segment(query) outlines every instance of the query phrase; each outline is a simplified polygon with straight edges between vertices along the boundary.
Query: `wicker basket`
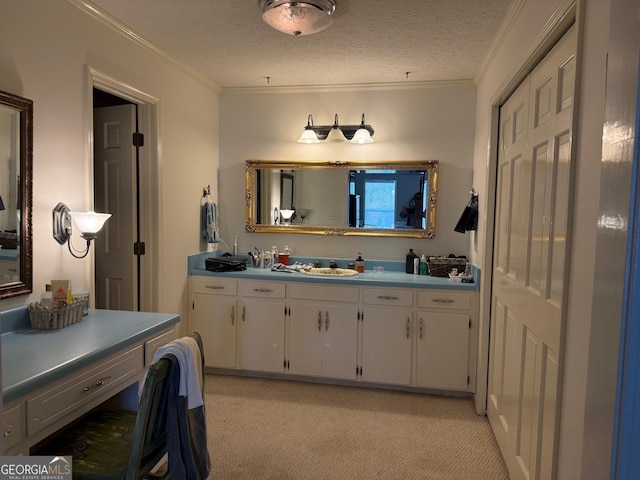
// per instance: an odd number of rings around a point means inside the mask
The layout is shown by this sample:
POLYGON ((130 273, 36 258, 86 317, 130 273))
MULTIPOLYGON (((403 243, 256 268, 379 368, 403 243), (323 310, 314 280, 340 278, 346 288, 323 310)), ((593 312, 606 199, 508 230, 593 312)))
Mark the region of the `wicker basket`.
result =
POLYGON ((457 269, 459 273, 464 271, 468 260, 464 258, 436 257, 429 257, 429 275, 439 277, 448 277, 454 267, 457 269))
POLYGON ((78 322, 82 320, 83 316, 83 311, 86 299, 80 298, 74 300, 72 303, 61 307, 52 307, 44 306, 37 302, 29 304, 28 309, 32 328, 37 329, 43 329, 48 330, 59 329, 78 322))

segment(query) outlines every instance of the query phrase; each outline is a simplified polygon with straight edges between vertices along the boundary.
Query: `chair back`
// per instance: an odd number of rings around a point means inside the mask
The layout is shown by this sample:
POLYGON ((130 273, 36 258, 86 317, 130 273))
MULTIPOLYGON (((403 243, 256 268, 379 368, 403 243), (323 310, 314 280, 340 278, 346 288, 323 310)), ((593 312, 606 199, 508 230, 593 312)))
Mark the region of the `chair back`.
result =
MULTIPOLYGON (((147 478, 149 474, 167 452, 167 437, 166 412, 168 407, 167 396, 162 394, 169 374, 171 361, 165 358, 161 358, 149 367, 140 399, 133 435, 127 475, 127 480, 147 478)), ((200 335, 196 332, 190 335, 198 344, 201 355, 200 362, 204 365, 202 342, 200 335)), ((168 469, 164 474, 155 476, 153 478, 169 478, 168 469)), ((204 386, 204 369, 202 386, 204 386)))

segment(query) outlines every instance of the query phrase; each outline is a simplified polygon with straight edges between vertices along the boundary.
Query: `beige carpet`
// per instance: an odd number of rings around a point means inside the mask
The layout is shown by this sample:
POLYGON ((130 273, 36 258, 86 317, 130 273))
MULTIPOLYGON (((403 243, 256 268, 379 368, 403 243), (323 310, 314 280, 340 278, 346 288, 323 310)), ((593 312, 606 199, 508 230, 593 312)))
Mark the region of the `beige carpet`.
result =
POLYGON ((495 480, 508 479, 507 471, 486 418, 476 414, 471 399, 289 381, 207 374, 205 392, 209 450, 212 462, 211 480, 243 479, 300 480, 377 479, 392 480, 433 479, 495 480))

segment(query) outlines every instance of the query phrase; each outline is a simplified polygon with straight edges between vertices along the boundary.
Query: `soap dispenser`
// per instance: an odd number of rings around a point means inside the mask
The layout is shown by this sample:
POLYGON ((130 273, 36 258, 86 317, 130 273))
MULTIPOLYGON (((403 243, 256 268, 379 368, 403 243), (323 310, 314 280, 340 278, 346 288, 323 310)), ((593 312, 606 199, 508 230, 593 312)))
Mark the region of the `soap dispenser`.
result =
POLYGON ((356 271, 360 273, 364 273, 365 269, 365 263, 363 258, 362 257, 361 252, 358 252, 358 256, 355 261, 355 267, 356 271))

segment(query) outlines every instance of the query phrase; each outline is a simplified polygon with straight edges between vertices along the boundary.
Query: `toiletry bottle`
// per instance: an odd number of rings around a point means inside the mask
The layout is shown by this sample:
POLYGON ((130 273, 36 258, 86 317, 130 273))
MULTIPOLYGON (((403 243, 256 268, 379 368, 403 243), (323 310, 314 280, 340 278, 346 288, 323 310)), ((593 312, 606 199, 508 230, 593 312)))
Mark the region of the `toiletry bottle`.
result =
POLYGON ((236 235, 235 238, 233 248, 233 255, 234 257, 238 256, 238 235, 236 235))
POLYGON ((279 262, 279 258, 278 251, 277 247, 274 245, 273 247, 272 245, 271 255, 273 259, 273 264, 277 263, 279 262))
POLYGON ((427 262, 425 254, 422 254, 420 261, 419 270, 420 275, 426 275, 427 273, 427 262))
POLYGON ((355 261, 355 267, 356 271, 360 273, 364 273, 365 269, 365 263, 360 252, 358 252, 358 256, 355 261))
POLYGON ((414 272, 414 259, 418 256, 414 253, 413 249, 410 249, 408 254, 406 256, 406 273, 409 274, 413 274, 414 272))
POLYGON ((420 259, 416 254, 416 256, 413 260, 413 274, 415 275, 419 275, 420 271, 420 259))
POLYGON ((283 264, 284 265, 288 265, 289 261, 289 247, 285 245, 283 253, 282 252, 279 256, 279 262, 283 264))
POLYGON ((50 308, 52 305, 52 295, 51 284, 46 284, 45 288, 45 292, 41 295, 41 299, 40 302, 41 306, 50 308))

